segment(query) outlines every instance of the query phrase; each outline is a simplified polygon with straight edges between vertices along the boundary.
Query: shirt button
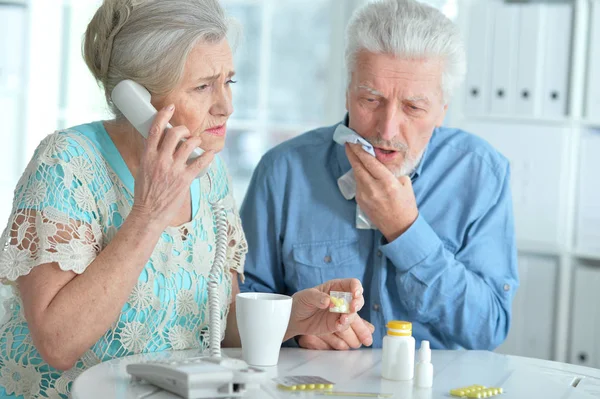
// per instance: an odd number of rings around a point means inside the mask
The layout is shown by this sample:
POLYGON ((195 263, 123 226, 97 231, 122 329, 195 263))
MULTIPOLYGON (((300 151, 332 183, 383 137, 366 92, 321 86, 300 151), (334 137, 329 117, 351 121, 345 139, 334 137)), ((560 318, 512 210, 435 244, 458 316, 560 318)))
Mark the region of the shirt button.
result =
POLYGON ((377 251, 377 256, 380 257, 382 257, 382 251, 380 250, 377 251))
POLYGON ((504 291, 509 291, 511 287, 510 286, 509 284, 505 284, 503 287, 504 291))
POLYGON ((376 304, 373 305, 373 310, 375 311, 379 311, 380 307, 380 305, 376 303, 376 304))
POLYGON ((331 256, 328 255, 324 257, 325 264, 326 263, 331 263, 332 259, 331 256))

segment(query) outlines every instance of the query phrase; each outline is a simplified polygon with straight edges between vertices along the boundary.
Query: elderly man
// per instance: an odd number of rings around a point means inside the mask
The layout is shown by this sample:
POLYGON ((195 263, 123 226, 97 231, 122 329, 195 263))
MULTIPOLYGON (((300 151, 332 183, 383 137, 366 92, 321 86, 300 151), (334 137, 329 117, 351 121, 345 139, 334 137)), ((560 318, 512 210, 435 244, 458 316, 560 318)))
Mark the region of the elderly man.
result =
POLYGON ((414 0, 386 0, 367 4, 356 12, 347 29, 346 60, 350 76, 346 97, 347 116, 342 123, 308 132, 269 151, 258 164, 240 213, 249 247, 243 291, 266 291, 290 294, 333 278, 356 277, 363 281, 366 304, 347 332, 320 336, 303 336, 298 339, 299 346, 317 349, 347 349, 369 344, 380 348, 389 320, 411 320, 416 340, 429 339, 433 348, 493 349, 505 339, 510 325, 512 302, 518 283, 513 217, 507 160, 483 140, 461 130, 442 127, 450 96, 464 76, 465 55, 457 27, 437 10, 414 0))

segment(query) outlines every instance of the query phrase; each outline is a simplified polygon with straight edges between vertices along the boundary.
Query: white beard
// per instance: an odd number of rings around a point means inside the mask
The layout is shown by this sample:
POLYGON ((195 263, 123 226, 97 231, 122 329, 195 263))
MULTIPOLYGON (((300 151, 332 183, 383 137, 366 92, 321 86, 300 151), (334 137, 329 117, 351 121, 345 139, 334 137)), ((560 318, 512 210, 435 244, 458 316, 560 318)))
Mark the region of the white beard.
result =
POLYGON ((415 158, 414 158, 405 153, 405 158, 402 164, 399 168, 395 168, 392 172, 396 177, 406 176, 410 176, 415 170, 421 161, 424 151, 423 151, 415 158))

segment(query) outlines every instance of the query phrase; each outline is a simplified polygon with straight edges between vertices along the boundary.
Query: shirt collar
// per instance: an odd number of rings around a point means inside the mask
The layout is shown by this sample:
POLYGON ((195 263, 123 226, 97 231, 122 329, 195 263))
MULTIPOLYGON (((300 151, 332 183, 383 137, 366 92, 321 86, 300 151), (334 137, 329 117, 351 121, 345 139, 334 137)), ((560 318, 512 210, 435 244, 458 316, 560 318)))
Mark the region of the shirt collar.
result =
MULTIPOLYGON (((345 152, 345 146, 339 145, 334 142, 335 146, 335 156, 337 160, 339 171, 338 169, 339 174, 336 178, 340 177, 351 169, 351 165, 349 161, 345 152)), ((425 149, 421 160, 415 170, 410 177, 412 182, 418 177, 422 174, 423 166, 426 160, 427 155, 429 147, 429 143, 425 149)), ((341 123, 348 127, 349 119, 348 112, 341 123)), ((434 135, 437 131, 437 127, 433 133, 434 135)), ((336 125, 335 124, 334 129, 335 129, 336 125)))

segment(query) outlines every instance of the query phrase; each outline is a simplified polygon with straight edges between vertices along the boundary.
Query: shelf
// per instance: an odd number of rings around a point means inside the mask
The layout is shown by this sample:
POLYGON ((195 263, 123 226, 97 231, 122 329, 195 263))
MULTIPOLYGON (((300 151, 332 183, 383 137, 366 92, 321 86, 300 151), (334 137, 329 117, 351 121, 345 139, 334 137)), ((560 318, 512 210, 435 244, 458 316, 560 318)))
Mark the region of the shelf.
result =
POLYGON ((511 124, 524 124, 547 125, 569 127, 589 128, 600 129, 600 120, 591 120, 583 119, 583 120, 564 118, 553 118, 533 117, 490 115, 472 116, 474 115, 463 115, 457 119, 462 123, 467 122, 500 123, 511 124))
POLYGON ((544 124, 553 125, 570 126, 578 123, 574 119, 564 118, 533 117, 513 115, 479 115, 481 116, 463 114, 461 120, 465 121, 488 122, 516 123, 535 124, 544 124))
POLYGON ((0 6, 21 6, 26 7, 27 5, 27 1, 25 0, 0 0, 0 6))
POLYGON ((550 256, 554 257, 567 256, 582 259, 600 261, 600 248, 596 249, 587 248, 589 249, 582 248, 571 250, 547 244, 523 241, 519 241, 517 244, 517 251, 523 254, 545 256, 550 256))
POLYGON ((600 249, 598 250, 577 250, 571 254, 575 257, 577 258, 596 261, 600 261, 600 249))
POLYGON ((579 122, 582 126, 591 128, 595 128, 600 129, 600 119, 599 121, 587 120, 583 120, 579 122))
POLYGON ((567 253, 565 249, 560 247, 548 244, 532 242, 524 241, 517 241, 517 251, 523 253, 540 255, 545 256, 552 256, 556 257, 561 256, 567 253))

